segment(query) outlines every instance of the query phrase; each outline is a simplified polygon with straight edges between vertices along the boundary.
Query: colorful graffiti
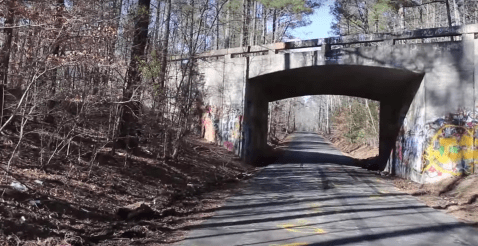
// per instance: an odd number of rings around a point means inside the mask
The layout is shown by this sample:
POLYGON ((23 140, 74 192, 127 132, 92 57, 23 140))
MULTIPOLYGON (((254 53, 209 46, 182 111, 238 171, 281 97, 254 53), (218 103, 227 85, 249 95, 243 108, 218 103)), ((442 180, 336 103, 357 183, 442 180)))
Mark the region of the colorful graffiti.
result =
POLYGON ((478 140, 475 136, 477 129, 476 127, 470 128, 466 126, 446 125, 440 128, 432 138, 424 154, 425 163, 424 172, 441 176, 445 173, 453 175, 459 175, 469 173, 473 173, 474 165, 474 160, 478 155, 478 151, 475 146, 478 146, 478 140))
POLYGON ((423 146, 425 142, 426 137, 426 131, 423 127, 423 123, 418 120, 413 128, 409 129, 405 123, 398 138, 396 149, 396 156, 399 161, 396 168, 398 173, 399 172, 405 173, 405 169, 413 169, 420 173, 422 168, 421 159, 423 152, 423 146))
POLYGON ((227 150, 232 151, 234 150, 234 144, 232 142, 224 141, 224 146, 227 150))
POLYGON ((235 121, 233 130, 231 134, 231 137, 234 139, 239 139, 241 136, 240 131, 241 129, 242 119, 243 121, 242 116, 241 114, 236 121, 235 121))
POLYGON ((215 141, 215 134, 216 132, 213 125, 213 119, 212 115, 208 113, 204 113, 202 117, 202 137, 209 141, 215 141))
POLYGON ((398 137, 395 152, 395 172, 399 175, 409 177, 413 177, 410 175, 420 175, 420 182, 435 182, 449 176, 456 176, 476 172, 478 160, 478 121, 473 117, 473 113, 463 110, 459 110, 458 113, 450 114, 445 117, 439 118, 431 122, 424 123, 424 118, 422 114, 409 112, 398 137))
POLYGON ((242 115, 237 116, 237 112, 235 115, 234 113, 222 121, 221 134, 221 140, 223 141, 223 145, 230 151, 238 150, 241 137, 241 133, 242 115))
POLYGON ((222 143, 225 148, 230 151, 237 151, 240 146, 243 116, 238 112, 234 112, 230 113, 225 116, 221 116, 222 111, 214 107, 208 106, 205 111, 202 115, 201 120, 202 125, 201 132, 202 137, 209 141, 214 142, 222 143))

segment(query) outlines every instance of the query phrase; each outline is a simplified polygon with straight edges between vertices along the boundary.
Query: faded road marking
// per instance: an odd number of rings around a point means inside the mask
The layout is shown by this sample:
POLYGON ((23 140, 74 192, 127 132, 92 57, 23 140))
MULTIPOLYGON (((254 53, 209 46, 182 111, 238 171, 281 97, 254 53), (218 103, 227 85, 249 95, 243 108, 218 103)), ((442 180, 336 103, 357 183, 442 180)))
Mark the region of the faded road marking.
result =
POLYGON ((285 229, 288 231, 293 232, 299 233, 318 234, 322 234, 326 233, 325 230, 315 227, 306 225, 310 223, 309 221, 305 220, 298 220, 295 224, 289 223, 279 224, 278 227, 285 229))

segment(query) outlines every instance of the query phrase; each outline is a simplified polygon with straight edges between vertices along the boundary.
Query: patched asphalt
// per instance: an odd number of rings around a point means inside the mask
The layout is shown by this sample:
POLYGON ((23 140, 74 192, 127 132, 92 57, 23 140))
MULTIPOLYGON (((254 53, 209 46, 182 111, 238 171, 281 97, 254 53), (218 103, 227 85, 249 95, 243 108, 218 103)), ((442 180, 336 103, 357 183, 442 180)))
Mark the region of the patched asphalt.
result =
POLYGON ((177 245, 190 246, 227 246, 238 245, 273 246, 330 245, 376 245, 381 246, 404 245, 478 245, 478 230, 458 221, 451 216, 426 206, 415 198, 399 191, 388 181, 366 170, 354 166, 350 158, 344 156, 315 133, 297 133, 289 136, 290 143, 284 148, 284 155, 273 164, 268 166, 254 178, 250 180, 247 188, 227 200, 226 205, 218 209, 214 216, 202 223, 188 228, 192 231, 177 245))

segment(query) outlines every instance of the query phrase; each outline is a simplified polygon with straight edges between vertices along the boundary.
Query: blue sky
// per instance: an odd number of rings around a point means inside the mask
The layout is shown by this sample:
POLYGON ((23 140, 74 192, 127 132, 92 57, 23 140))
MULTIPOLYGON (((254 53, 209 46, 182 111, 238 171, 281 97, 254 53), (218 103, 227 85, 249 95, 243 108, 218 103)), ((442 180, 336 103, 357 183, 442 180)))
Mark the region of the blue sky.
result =
POLYGON ((333 36, 329 33, 333 18, 330 12, 330 8, 333 4, 333 0, 327 0, 321 8, 317 10, 315 10, 314 14, 309 17, 312 22, 309 26, 298 28, 290 32, 297 38, 303 40, 319 38, 323 38, 333 36))

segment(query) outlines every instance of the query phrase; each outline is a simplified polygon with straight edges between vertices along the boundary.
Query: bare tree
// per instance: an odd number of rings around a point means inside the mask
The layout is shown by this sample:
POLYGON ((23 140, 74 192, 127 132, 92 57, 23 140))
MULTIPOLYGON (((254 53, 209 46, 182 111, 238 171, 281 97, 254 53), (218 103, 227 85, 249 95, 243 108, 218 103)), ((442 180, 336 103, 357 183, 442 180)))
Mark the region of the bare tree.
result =
POLYGON ((126 139, 126 146, 129 148, 133 148, 137 147, 138 143, 137 137, 132 137, 136 134, 138 118, 140 115, 140 105, 134 100, 135 92, 138 91, 138 85, 141 80, 139 68, 140 62, 145 60, 145 50, 148 39, 148 29, 150 17, 149 13, 150 11, 150 0, 139 0, 137 9, 134 17, 135 19, 135 25, 131 53, 131 57, 130 64, 128 68, 125 80, 125 86, 123 92, 123 101, 128 102, 123 105, 122 110, 120 129, 120 138, 126 139))

